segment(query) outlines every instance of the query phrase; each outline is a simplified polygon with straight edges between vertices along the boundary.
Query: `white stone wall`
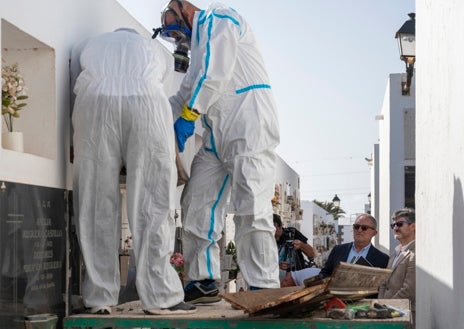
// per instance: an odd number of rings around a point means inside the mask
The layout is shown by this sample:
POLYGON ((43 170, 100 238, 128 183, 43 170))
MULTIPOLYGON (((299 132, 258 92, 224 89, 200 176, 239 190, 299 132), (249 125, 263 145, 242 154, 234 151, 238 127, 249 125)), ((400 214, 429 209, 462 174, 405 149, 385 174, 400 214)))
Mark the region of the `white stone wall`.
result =
POLYGON ((299 215, 299 211, 301 206, 300 193, 300 181, 299 174, 294 170, 279 156, 277 156, 277 164, 275 180, 276 190, 278 190, 279 196, 277 202, 274 206, 274 212, 281 216, 284 226, 294 226, 299 229, 301 217, 299 215))
MULTIPOLYGON (((372 160, 369 165, 371 172, 370 171, 371 187, 371 213, 377 221, 379 221, 379 181, 380 177, 379 173, 380 165, 379 148, 379 144, 374 144, 371 156, 372 160)), ((378 233, 374 238, 374 242, 376 246, 380 246, 380 238, 378 233)), ((378 222, 378 227, 380 226, 378 222)))
POLYGON ((315 262, 319 266, 323 266, 332 248, 337 242, 338 222, 334 220, 332 215, 328 214, 325 210, 311 201, 305 201, 300 202, 303 210, 303 218, 299 229, 308 239, 308 243, 312 245, 316 252, 315 262))
POLYGON ((425 329, 450 328, 462 328, 464 321, 464 282, 461 277, 464 270, 464 194, 463 190, 464 170, 464 59, 464 5, 462 1, 436 0, 417 0, 416 5, 417 80, 416 142, 416 206, 417 238, 416 249, 417 261, 416 265, 417 289, 417 328, 425 329))
POLYGON ((406 159, 405 146, 405 136, 404 132, 406 112, 415 108, 415 82, 414 78, 410 95, 402 95, 401 88, 402 74, 390 74, 387 82, 387 86, 380 116, 378 117, 379 127, 379 140, 378 157, 374 157, 378 167, 374 166, 373 170, 378 170, 378 179, 373 182, 374 188, 374 209, 379 229, 379 233, 376 241, 381 249, 385 252, 390 253, 398 243, 394 238, 392 231, 389 225, 391 221, 390 219, 393 212, 405 206, 405 190, 404 169, 406 165, 414 165, 414 159, 406 159), (378 181, 378 186, 374 185, 378 181))

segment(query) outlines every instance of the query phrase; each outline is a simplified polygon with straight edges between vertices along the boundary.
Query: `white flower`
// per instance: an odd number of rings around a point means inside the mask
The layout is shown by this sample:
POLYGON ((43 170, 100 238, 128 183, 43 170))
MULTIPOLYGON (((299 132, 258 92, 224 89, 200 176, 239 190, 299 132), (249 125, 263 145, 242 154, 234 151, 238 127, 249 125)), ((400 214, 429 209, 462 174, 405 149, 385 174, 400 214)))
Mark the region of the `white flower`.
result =
POLYGON ((20 118, 19 111, 26 106, 26 103, 20 101, 27 99, 24 80, 21 74, 19 72, 18 65, 17 63, 10 66, 2 66, 2 112, 7 128, 11 133, 13 130, 13 117, 20 118))

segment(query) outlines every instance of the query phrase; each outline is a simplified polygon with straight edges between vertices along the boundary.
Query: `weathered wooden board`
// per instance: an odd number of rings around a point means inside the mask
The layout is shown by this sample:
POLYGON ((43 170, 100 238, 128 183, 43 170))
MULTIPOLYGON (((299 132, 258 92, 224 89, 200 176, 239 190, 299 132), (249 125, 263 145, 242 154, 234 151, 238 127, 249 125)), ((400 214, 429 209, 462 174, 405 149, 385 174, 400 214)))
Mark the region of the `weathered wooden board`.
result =
POLYGON ((270 308, 264 309, 249 315, 254 316, 266 315, 270 314, 277 315, 280 317, 296 317, 294 318, 306 317, 312 311, 320 309, 324 307, 326 301, 333 297, 324 287, 320 289, 315 291, 298 299, 280 304, 276 306, 270 308))
POLYGON ((322 278, 317 275, 317 276, 310 277, 304 280, 304 286, 308 287, 313 286, 324 283, 328 284, 328 283, 330 280, 330 278, 322 278))
POLYGON ((377 293, 379 286, 387 280, 391 272, 391 269, 386 269, 341 262, 334 271, 328 284, 328 290, 335 295, 367 295, 377 293))
POLYGON ((290 287, 275 289, 266 289, 255 291, 244 291, 236 293, 227 293, 220 296, 230 303, 235 307, 243 310, 251 315, 256 315, 273 314, 282 316, 295 315, 299 313, 304 313, 321 307, 322 303, 334 296, 342 298, 345 300, 357 300, 377 293, 380 285, 387 279, 392 270, 341 262, 338 266, 330 278, 305 280, 306 287, 290 287))
POLYGON ((266 289, 255 291, 246 291, 235 293, 225 294, 221 296, 233 305, 241 309, 245 310, 245 312, 252 314, 265 309, 269 309, 285 303, 296 301, 297 304, 301 302, 302 303, 312 299, 313 298, 326 291, 326 283, 306 288, 300 286, 298 287, 289 287, 274 289, 266 289))
POLYGON ((325 284, 306 288, 301 286, 272 289, 265 289, 253 291, 243 291, 235 293, 228 293, 221 295, 221 297, 236 307, 245 310, 245 312, 252 314, 261 310, 277 306, 283 303, 290 302, 315 293, 315 292, 322 293, 326 289, 325 284))

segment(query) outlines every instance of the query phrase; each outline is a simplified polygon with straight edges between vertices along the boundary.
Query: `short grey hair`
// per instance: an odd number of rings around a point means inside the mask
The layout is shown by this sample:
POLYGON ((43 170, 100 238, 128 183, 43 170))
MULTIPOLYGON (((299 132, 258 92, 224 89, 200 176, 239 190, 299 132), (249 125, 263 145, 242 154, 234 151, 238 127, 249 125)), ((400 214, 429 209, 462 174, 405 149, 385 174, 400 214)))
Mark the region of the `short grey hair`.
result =
POLYGON ((357 215, 355 222, 357 222, 360 218, 364 217, 368 218, 371 222, 373 228, 376 229, 377 229, 377 220, 370 214, 364 213, 357 215))
POLYGON ((415 223, 415 210, 411 208, 405 208, 398 210, 393 213, 392 218, 393 221, 401 217, 406 217, 408 221, 408 223, 415 223))

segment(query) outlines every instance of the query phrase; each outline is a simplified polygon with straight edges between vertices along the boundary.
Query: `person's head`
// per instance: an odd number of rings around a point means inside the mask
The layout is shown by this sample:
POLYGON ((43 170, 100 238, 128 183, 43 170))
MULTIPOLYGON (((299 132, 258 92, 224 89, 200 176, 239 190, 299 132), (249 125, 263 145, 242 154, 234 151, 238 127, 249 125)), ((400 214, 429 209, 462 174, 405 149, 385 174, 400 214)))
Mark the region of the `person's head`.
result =
POLYGON ((372 215, 368 214, 360 214, 356 219, 353 225, 353 233, 354 243, 357 248, 363 248, 369 244, 374 236, 377 234, 377 221, 372 215))
POLYGON ((195 11, 200 10, 189 2, 184 0, 171 0, 166 4, 161 13, 161 27, 154 30, 153 38, 156 38, 158 34, 164 39, 175 44, 176 48, 174 52, 175 64, 175 70, 184 73, 187 71, 189 64, 188 52, 190 48, 192 31, 192 27, 195 11))
POLYGON ((283 224, 280 215, 276 214, 273 214, 273 222, 276 230, 275 231, 275 237, 277 241, 282 235, 283 233, 283 224))
POLYGON ((189 29, 191 33, 193 21, 195 11, 201 10, 189 2, 185 0, 170 0, 164 7, 161 13, 161 23, 163 28, 169 26, 173 26, 177 25, 181 27, 185 27, 189 29))
POLYGON ((395 238, 403 245, 407 244, 415 239, 415 211, 410 208, 406 208, 395 211, 392 216, 392 221, 391 228, 393 229, 395 238))
POLYGON ((190 38, 192 33, 192 26, 195 12, 201 10, 186 0, 170 0, 164 7, 161 13, 161 23, 162 25, 158 32, 165 39, 169 41, 178 43, 184 38, 190 38))
POLYGON ((293 279, 291 272, 286 272, 285 276, 284 277, 281 281, 280 287, 282 288, 285 287, 296 286, 295 281, 293 279))

